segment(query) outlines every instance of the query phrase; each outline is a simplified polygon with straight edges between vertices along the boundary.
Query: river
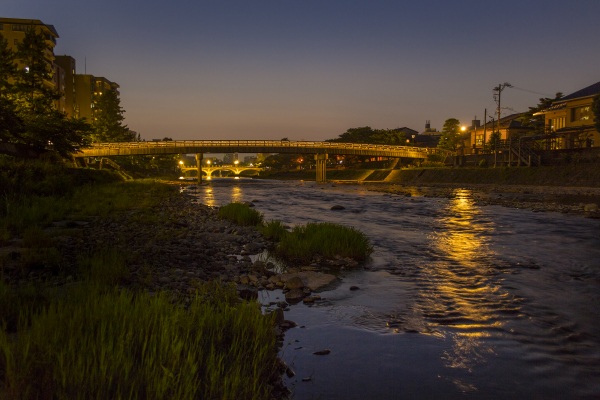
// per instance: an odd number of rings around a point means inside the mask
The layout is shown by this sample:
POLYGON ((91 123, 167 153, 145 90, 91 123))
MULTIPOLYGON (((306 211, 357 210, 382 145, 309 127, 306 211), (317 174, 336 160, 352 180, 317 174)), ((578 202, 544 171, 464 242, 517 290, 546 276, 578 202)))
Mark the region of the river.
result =
MULTIPOLYGON (((290 226, 322 221, 354 226, 370 238, 375 250, 366 266, 357 270, 341 271, 341 283, 321 293, 323 300, 311 306, 300 304, 292 305, 284 316, 299 325, 287 331, 281 356, 296 374, 285 381, 296 399, 505 399, 510 398, 571 399, 600 398, 600 220, 549 212, 544 213, 493 206, 477 206, 468 190, 457 189, 452 198, 425 197, 415 188, 411 197, 366 191, 362 185, 317 184, 313 182, 215 179, 198 190, 200 203, 216 206, 235 201, 252 201, 267 220, 277 219, 290 226), (331 350, 329 355, 314 355, 315 350, 331 350), (333 204, 345 207, 343 211, 331 211, 333 204)), ((260 298, 265 302, 285 299, 280 291, 263 291, 260 298)))

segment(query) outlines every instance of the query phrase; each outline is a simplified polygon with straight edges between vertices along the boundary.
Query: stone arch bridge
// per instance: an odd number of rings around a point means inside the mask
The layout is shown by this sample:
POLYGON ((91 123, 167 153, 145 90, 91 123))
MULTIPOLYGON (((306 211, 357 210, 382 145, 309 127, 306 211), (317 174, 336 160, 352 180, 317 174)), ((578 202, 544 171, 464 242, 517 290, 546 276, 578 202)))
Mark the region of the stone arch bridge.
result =
MULTIPOLYGON (((234 165, 205 166, 201 166, 201 172, 205 173, 207 178, 210 179, 214 172, 221 171, 226 171, 233 172, 234 175, 239 176, 242 172, 247 171, 252 171, 258 173, 264 170, 264 168, 256 167, 251 167, 239 166, 234 164, 234 165)), ((192 171, 198 171, 198 166, 190 167, 180 166, 180 170, 183 172, 192 171)))
POLYGON ((198 172, 198 178, 200 182, 202 175, 202 161, 204 153, 276 153, 313 154, 316 161, 316 181, 321 182, 326 182, 326 161, 329 155, 344 155, 377 156, 399 158, 426 159, 429 155, 436 154, 447 156, 452 153, 440 149, 405 146, 328 142, 294 141, 281 140, 277 141, 261 140, 185 140, 181 141, 152 141, 112 143, 97 143, 89 147, 83 148, 73 156, 78 157, 100 157, 142 155, 186 154, 196 154, 196 168, 198 172))

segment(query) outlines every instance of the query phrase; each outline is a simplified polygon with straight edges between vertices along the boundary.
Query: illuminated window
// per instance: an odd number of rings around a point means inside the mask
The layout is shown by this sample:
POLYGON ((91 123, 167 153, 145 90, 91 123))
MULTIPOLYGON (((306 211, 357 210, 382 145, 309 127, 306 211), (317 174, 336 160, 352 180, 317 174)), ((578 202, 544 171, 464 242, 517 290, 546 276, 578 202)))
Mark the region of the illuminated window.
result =
POLYGON ((592 119, 592 114, 591 107, 589 106, 585 106, 581 107, 571 108, 571 122, 580 121, 588 121, 592 119))

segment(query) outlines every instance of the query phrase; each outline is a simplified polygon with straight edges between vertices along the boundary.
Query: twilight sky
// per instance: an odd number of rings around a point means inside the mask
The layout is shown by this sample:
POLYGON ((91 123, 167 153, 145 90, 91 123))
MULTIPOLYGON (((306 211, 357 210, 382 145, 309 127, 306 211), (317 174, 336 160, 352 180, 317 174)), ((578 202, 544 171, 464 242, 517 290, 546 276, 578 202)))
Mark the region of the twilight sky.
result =
POLYGON ((69 54, 77 60, 77 72, 103 76, 119 84, 127 125, 147 140, 167 136, 176 139, 258 139, 322 140, 336 137, 349 128, 369 125, 374 128, 408 127, 422 132, 427 119, 439 130, 447 118, 456 118, 468 126, 475 116, 483 120, 485 107, 489 115, 495 111, 492 88, 507 81, 515 86, 502 92, 503 115, 537 105, 539 97, 552 96, 558 91, 568 94, 600 80, 600 0, 506 0, 502 1, 468 0, 395 0, 2 0, 1 17, 41 19, 44 23, 54 25, 59 34, 55 55, 69 54))

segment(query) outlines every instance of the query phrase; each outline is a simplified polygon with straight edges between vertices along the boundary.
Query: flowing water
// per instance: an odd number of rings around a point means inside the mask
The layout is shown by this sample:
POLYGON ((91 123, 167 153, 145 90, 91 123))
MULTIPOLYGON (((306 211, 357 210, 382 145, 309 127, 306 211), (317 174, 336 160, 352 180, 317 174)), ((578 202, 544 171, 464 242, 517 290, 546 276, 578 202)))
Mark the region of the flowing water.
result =
MULTIPOLYGON (((600 220, 554 213, 544 213, 493 206, 476 206, 469 191, 457 189, 452 198, 425 197, 416 188, 410 197, 370 192, 359 186, 253 180, 214 180, 198 190, 199 202, 214 206, 236 201, 252 201, 267 220, 277 219, 291 226, 311 222, 327 221, 356 227, 371 239, 374 249, 371 259, 364 269, 342 272, 340 284, 320 294, 324 300, 312 306, 293 304, 284 316, 299 325, 287 331, 281 356, 297 374, 285 381, 296 399, 363 399, 466 398, 481 399, 533 398, 548 399, 600 398, 600 220), (331 349, 330 355, 313 355, 316 350, 331 349), (344 211, 330 211, 333 205, 344 205, 344 211)), ((264 292, 260 295, 265 302, 285 299, 281 291, 264 292)))

